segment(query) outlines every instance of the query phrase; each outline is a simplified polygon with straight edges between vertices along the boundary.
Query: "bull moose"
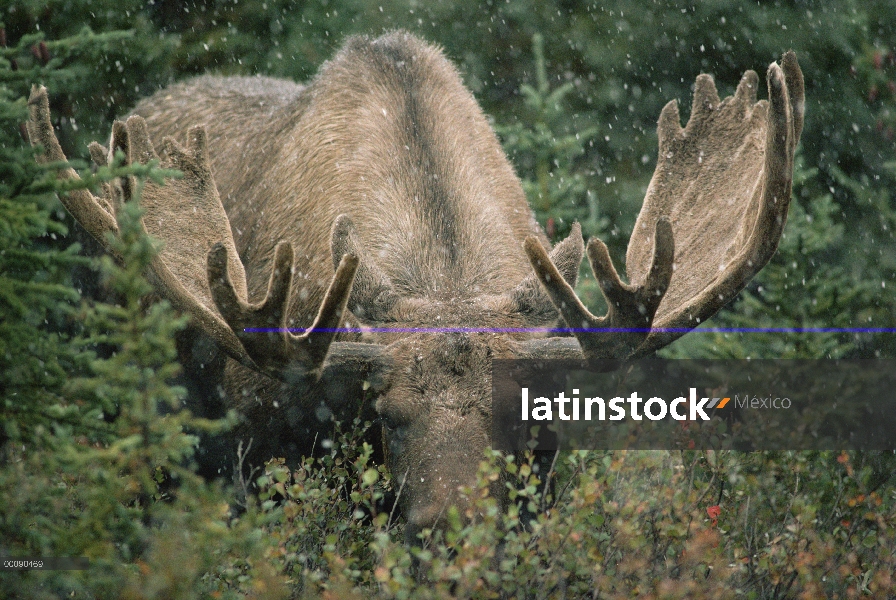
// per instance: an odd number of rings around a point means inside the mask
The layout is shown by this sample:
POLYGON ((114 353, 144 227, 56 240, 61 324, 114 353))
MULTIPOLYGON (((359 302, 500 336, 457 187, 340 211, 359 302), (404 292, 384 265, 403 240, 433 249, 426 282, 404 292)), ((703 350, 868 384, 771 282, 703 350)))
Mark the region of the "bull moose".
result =
MULTIPOLYGON (((794 154, 804 120, 804 83, 793 52, 767 69, 768 101, 756 101, 758 76, 747 70, 733 96, 720 100, 710 75, 697 77, 690 119, 682 129, 676 101, 669 102, 659 115, 659 158, 627 250, 628 285, 621 280, 602 241, 583 242, 579 225, 551 250, 496 135, 452 63, 436 48, 403 31, 376 38, 352 37, 307 86, 265 77, 201 77, 166 88, 140 103, 126 121, 113 124, 109 151, 94 142, 89 151, 96 164, 106 164, 116 149, 132 164, 161 158, 161 165, 183 171, 183 178, 144 186, 141 199, 145 231, 164 242, 148 273, 160 294, 191 317, 191 325, 228 356, 219 381, 225 403, 243 416, 236 436, 253 442, 252 462, 309 449, 323 421, 356 407, 361 394, 375 394, 387 465, 403 488, 399 501, 411 537, 419 528, 437 526, 446 505, 458 501, 457 487, 472 483, 491 430, 490 363, 493 358, 630 358, 649 354, 706 320, 733 298, 770 259, 778 245, 790 202, 794 154), (602 318, 592 314, 573 292, 584 252, 610 308, 602 318)), ((124 180, 100 197, 82 189, 61 198, 75 219, 110 251, 107 235, 117 233, 116 208, 132 187, 124 180)), ((30 101, 29 138, 43 147, 42 161, 66 160, 51 125, 46 89, 34 88, 30 101)), ((78 177, 70 168, 59 177, 78 177)))

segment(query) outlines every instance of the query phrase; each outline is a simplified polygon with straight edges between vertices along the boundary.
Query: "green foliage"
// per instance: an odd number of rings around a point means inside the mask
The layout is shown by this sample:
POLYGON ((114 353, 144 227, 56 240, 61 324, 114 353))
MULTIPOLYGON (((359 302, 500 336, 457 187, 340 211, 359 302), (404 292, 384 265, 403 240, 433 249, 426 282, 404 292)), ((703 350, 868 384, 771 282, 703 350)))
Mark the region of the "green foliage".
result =
MULTIPOLYGON (((85 572, 0 572, 0 597, 216 597, 645 597, 687 598, 886 597, 895 588, 896 500, 892 454, 682 452, 576 453, 556 457, 555 470, 540 473, 533 457, 483 456, 477 487, 462 491, 471 500, 469 515, 449 508, 447 531, 425 531, 415 547, 405 546, 403 521, 387 502, 401 491, 362 440, 366 425, 355 423, 319 455, 291 469, 275 458, 258 481, 260 489, 237 518, 230 512, 234 491, 200 480, 190 467, 197 432, 217 432, 229 424, 199 420, 178 409, 185 392, 170 383, 176 371, 172 336, 183 323, 166 304, 147 305, 143 272, 154 246, 140 233, 136 203, 120 210, 122 264, 91 261, 53 194, 72 184, 55 180, 56 165, 38 166, 19 134, 31 83, 49 86, 58 135, 68 156, 85 158, 85 142, 106 136, 112 119, 169 81, 208 71, 309 79, 348 35, 402 27, 443 45, 499 131, 540 221, 561 238, 574 220, 609 243, 618 265, 656 159, 654 124, 665 101, 677 99, 686 115, 695 75, 712 72, 722 95, 730 94, 745 68, 761 69, 788 48, 796 50, 807 79, 807 116, 788 221, 777 255, 736 301, 703 327, 893 327, 896 152, 894 148, 896 7, 891 1, 762 3, 653 1, 648 7, 625 0, 588 4, 525 0, 476 4, 347 0, 322 2, 203 0, 195 2, 24 1, 0 8, 0 443, 0 555, 89 556, 91 567, 85 572), (508 486, 510 505, 501 508, 487 490, 498 479, 508 486)), ((690 333, 663 352, 670 357, 890 357, 896 352, 892 333, 690 333)), ((157 168, 113 168, 81 172, 84 187, 119 176, 160 177, 157 168)), ((577 291, 599 312, 593 280, 584 280, 577 291)))
MULTIPOLYGON (((16 59, 5 62, 0 108, 3 166, 0 194, 0 326, 0 384, 3 428, 0 491, 4 500, 0 514, 0 555, 22 557, 85 556, 91 561, 87 571, 0 571, 0 596, 37 598, 74 597, 191 597, 216 590, 230 597, 244 596, 249 579, 256 594, 275 598, 284 581, 266 561, 267 541, 258 537, 258 512, 249 511, 240 521, 231 520, 227 497, 218 486, 207 485, 189 467, 197 438, 187 431, 218 431, 231 423, 206 422, 178 409, 184 391, 168 382, 178 369, 172 335, 185 324, 166 303, 144 305, 151 288, 142 275, 156 250, 140 226, 138 200, 118 208, 121 237, 113 241, 123 260, 119 265, 104 257, 99 268, 108 291, 120 301, 114 305, 81 298, 71 281, 71 267, 89 265, 75 244, 59 250, 52 241, 68 232, 58 218, 54 193, 98 184, 124 175, 161 180, 162 173, 155 165, 122 167, 120 160, 111 167, 84 173, 80 181, 55 179, 61 164, 37 165, 33 151, 11 137, 28 115, 22 87, 35 74, 61 86, 70 74, 62 62, 45 61, 31 69, 20 69, 16 59)), ((45 44, 50 49, 105 43, 121 34, 94 36, 86 32, 76 40, 45 44)))
POLYGON ((0 22, 4 27, 7 47, 0 51, 5 60, 15 60, 18 80, 27 84, 42 83, 50 90, 54 114, 60 115, 57 134, 68 158, 86 158, 86 144, 108 134, 109 124, 143 97, 169 81, 174 73, 168 65, 176 41, 158 33, 145 12, 146 3, 133 0, 51 1, 21 0, 0 11, 0 22))
MULTIPOLYGON (((71 328, 78 294, 69 284, 69 273, 75 266, 87 264, 79 255, 77 245, 62 249, 53 247, 52 241, 68 232, 66 226, 52 217, 53 199, 47 192, 53 188, 46 180, 53 174, 35 163, 32 149, 23 147, 20 136, 28 113, 24 95, 31 77, 43 74, 48 81, 61 84, 67 77, 57 74, 53 62, 19 69, 17 55, 38 38, 30 38, 9 49, 3 47, 0 62, 0 214, 0 369, 1 413, 3 417, 2 441, 29 442, 61 424, 80 426, 89 422, 88 415, 60 398, 60 391, 68 373, 76 367, 78 352, 65 344, 56 331, 62 328, 71 328)), ((89 44, 93 37, 86 34, 81 41, 89 44)))
POLYGON ((573 222, 582 222, 584 235, 598 235, 604 233, 609 219, 600 216, 596 198, 587 189, 586 181, 580 167, 576 169, 576 160, 584 154, 586 146, 597 133, 597 128, 586 128, 580 131, 564 133, 568 114, 564 105, 567 97, 574 89, 573 84, 568 82, 551 90, 546 69, 543 37, 537 33, 533 37, 536 85, 523 84, 520 88, 528 114, 525 121, 497 128, 504 141, 504 146, 522 173, 533 175, 523 179, 524 189, 540 223, 545 227, 549 238, 566 237, 573 222))

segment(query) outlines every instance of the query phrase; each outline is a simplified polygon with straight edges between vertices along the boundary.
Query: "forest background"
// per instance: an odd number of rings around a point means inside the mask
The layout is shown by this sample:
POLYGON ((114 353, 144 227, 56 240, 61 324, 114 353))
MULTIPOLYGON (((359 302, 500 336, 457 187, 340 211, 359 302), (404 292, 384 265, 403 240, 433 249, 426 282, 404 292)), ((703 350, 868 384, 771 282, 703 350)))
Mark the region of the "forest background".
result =
MULTIPOLYGON (((232 491, 197 477, 190 466, 198 434, 212 435, 231 421, 209 422, 170 409, 184 401, 185 390, 177 386, 173 332, 184 324, 166 305, 144 306, 143 268, 154 251, 135 226, 136 206, 122 213, 124 264, 114 265, 60 207, 50 167, 37 167, 21 133, 31 83, 47 84, 58 135, 67 156, 87 168, 87 142, 107 138, 112 121, 157 89, 200 73, 261 74, 308 81, 348 36, 404 28, 442 46, 491 119, 525 186, 536 216, 555 241, 578 219, 586 236, 600 236, 620 263, 656 160, 656 119, 667 100, 677 99, 686 120, 695 76, 712 73, 722 97, 730 94, 747 68, 761 73, 787 49, 795 50, 806 78, 806 123, 797 159, 793 201, 779 252, 748 288, 705 327, 850 328, 863 330, 802 333, 691 333, 661 352, 671 358, 895 358, 896 292, 896 4, 887 1, 791 2, 417 2, 97 1, 23 2, 0 6, 0 392, 2 396, 0 556, 90 556, 88 571, 0 572, 0 595, 93 596, 173 597, 379 594, 385 597, 520 594, 579 597, 627 595, 789 597, 820 591, 845 597, 893 595, 896 504, 893 455, 834 453, 596 453, 564 457, 555 464, 561 492, 541 494, 530 464, 493 456, 483 464, 483 482, 502 464, 521 479, 518 505, 542 513, 524 527, 518 514, 493 514, 493 522, 461 526, 410 552, 401 543, 401 520, 380 510, 392 484, 355 426, 343 425, 328 455, 310 459, 295 473, 274 462, 262 476, 260 497, 237 519, 228 511, 232 491)), ((158 170, 113 166, 84 176, 86 186, 126 173, 159 178, 158 170)), ((603 309, 593 281, 584 270, 579 292, 597 315, 603 309)))

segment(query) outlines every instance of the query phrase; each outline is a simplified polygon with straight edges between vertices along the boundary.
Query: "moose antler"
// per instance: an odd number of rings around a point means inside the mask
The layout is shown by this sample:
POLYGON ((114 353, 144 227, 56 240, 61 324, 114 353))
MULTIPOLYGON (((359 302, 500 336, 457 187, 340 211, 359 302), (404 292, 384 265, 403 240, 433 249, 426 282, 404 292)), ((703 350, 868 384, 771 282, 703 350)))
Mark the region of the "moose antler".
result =
POLYGON ((586 249, 590 265, 608 305, 608 313, 603 317, 597 318, 581 303, 570 284, 565 281, 545 250, 534 236, 526 239, 524 247, 536 273, 563 318, 579 341, 582 351, 586 357, 596 359, 627 357, 643 342, 672 276, 674 251, 672 228, 668 219, 662 218, 656 222, 652 264, 646 280, 642 284, 628 285, 622 282, 611 260, 606 245, 598 239, 590 239, 586 249))
MULTIPOLYGON (((147 181, 142 191, 141 206, 146 210, 141 222, 148 234, 165 242, 149 268, 156 287, 176 308, 189 313, 226 353, 243 364, 277 378, 290 381, 308 375, 319 375, 350 293, 358 259, 350 255, 342 257, 314 324, 303 336, 296 336, 285 330, 294 255, 288 242, 278 245, 266 298, 260 304, 248 304, 245 270, 237 254, 229 225, 210 170, 205 130, 198 126, 189 130, 189 143, 185 149, 171 138, 165 138, 166 156, 162 166, 183 171, 183 179, 167 179, 163 187, 147 181), (259 334, 251 328, 264 328, 259 334)), ((118 204, 131 198, 136 182, 129 179, 105 186, 105 194, 99 198, 83 188, 61 196, 61 201, 76 219, 111 253, 115 253, 107 236, 119 234, 114 212, 118 204)), ((32 144, 43 146, 42 162, 67 160, 52 129, 46 88, 34 86, 29 102, 31 117, 27 127, 32 144)), ((111 149, 124 151, 128 165, 160 160, 149 138, 144 119, 134 115, 125 122, 114 123, 111 149)), ((107 164, 106 149, 94 142, 90 147, 91 157, 100 165, 107 164)), ((358 361, 360 344, 348 344, 334 353, 358 361)), ((77 173, 69 167, 58 174, 61 178, 78 179, 77 173)))
POLYGON ((659 160, 628 247, 626 262, 631 286, 622 283, 612 265, 603 242, 590 239, 586 253, 609 307, 607 316, 599 318, 589 312, 559 275, 536 238, 526 239, 525 248, 534 269, 588 358, 624 358, 646 354, 668 344, 710 317, 734 297, 769 260, 778 246, 790 201, 794 153, 802 128, 805 107, 803 77, 793 51, 784 54, 781 66, 772 63, 767 72, 769 100, 756 102, 757 74, 751 70, 745 73, 734 96, 720 101, 711 75, 697 77, 691 115, 686 127, 681 129, 677 103, 671 100, 662 111, 658 124, 659 160))
POLYGON ((347 304, 358 265, 358 258, 350 253, 343 256, 337 268, 313 325, 301 336, 290 333, 286 325, 288 304, 292 278, 293 252, 290 244, 281 242, 276 249, 273 269, 265 298, 262 302, 249 305, 244 294, 240 296, 227 268, 229 251, 224 244, 217 243, 208 255, 208 276, 214 301, 226 321, 235 332, 249 355, 263 373, 292 383, 309 373, 319 375, 347 304))

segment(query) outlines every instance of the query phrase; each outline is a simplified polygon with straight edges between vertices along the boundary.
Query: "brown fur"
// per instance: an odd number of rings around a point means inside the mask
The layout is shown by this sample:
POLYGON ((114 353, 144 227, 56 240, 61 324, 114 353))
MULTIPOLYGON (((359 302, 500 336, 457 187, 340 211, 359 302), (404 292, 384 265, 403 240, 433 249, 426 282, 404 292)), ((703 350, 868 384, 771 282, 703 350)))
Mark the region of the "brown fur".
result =
MULTIPOLYGON (((493 358, 530 357, 624 358, 653 351, 682 334, 648 330, 652 327, 693 327, 735 296, 774 253, 786 217, 795 148, 804 116, 802 77, 792 52, 768 71, 770 103, 755 103, 756 75, 748 72, 734 97, 720 102, 710 77, 699 77, 691 120, 682 130, 674 102, 660 116, 660 158, 626 258, 632 284, 622 283, 602 242, 590 240, 587 255, 610 308, 605 318, 592 315, 575 296, 574 288, 584 248, 579 227, 548 255, 545 236, 533 218, 519 182, 486 119, 455 70, 438 49, 400 31, 376 39, 353 37, 307 86, 268 78, 199 78, 167 88, 140 103, 128 121, 114 126, 112 146, 124 149, 130 161, 145 162, 166 146, 163 163, 183 170, 184 178, 162 187, 147 183, 143 196, 146 230, 167 242, 151 272, 160 290, 230 357, 223 375, 224 404, 243 415, 237 437, 254 442, 251 462, 307 451, 329 416, 351 419, 365 378, 373 384, 390 469, 399 485, 410 536, 423 527, 437 525, 460 485, 473 484, 478 461, 489 442, 491 422, 490 365, 493 358), (343 333, 335 344, 322 330, 339 323, 400 328, 553 326, 560 316, 571 328, 642 328, 646 331, 575 333, 576 338, 490 333, 343 333), (303 337, 245 332, 244 327, 312 327, 303 337), (164 136, 191 140, 187 149, 163 140, 164 136)), ((118 229, 111 217, 116 201, 129 195, 127 181, 101 199, 79 190, 61 200, 98 240, 118 229)), ((51 128, 45 91, 34 90, 29 132, 47 150, 41 160, 64 160, 51 128)), ((104 153, 97 145, 90 153, 101 162, 104 153)))
MULTIPOLYGON (((212 170, 246 272, 250 298, 263 296, 276 243, 289 240, 297 253, 290 326, 308 326, 313 320, 333 272, 329 226, 342 213, 352 218, 365 260, 383 273, 403 302, 381 323, 393 327, 444 326, 527 326, 554 324, 558 316, 537 285, 520 285, 532 270, 520 248, 524 239, 534 234, 546 244, 517 179, 485 117, 453 67, 438 50, 403 32, 376 39, 352 38, 307 87, 268 78, 199 78, 164 90, 138 104, 133 113, 144 117, 157 147, 167 134, 182 140, 190 126, 205 125, 212 170)), ((488 360, 471 361, 495 350, 508 356, 503 336, 455 335, 448 344, 441 333, 409 336, 379 335, 373 341, 389 344, 396 363, 415 365, 412 375, 392 379, 376 407, 383 413, 414 411, 420 429, 403 437, 402 452, 392 452, 396 477, 409 472, 403 495, 410 517, 427 512, 416 504, 443 507, 457 482, 470 482, 489 435, 490 395, 488 360), (459 471, 440 478, 435 454, 459 471), (420 458, 411 469, 407 456, 420 458), (443 365, 457 360, 462 367, 443 365), (476 419, 461 418, 472 411, 476 419)), ((226 377, 227 402, 248 417, 242 435, 253 438, 257 456, 278 455, 290 436, 313 438, 319 398, 312 394, 300 399, 292 420, 288 416, 293 390, 231 362, 226 377)), ((575 274, 579 262, 573 258, 564 270, 575 274)))
POLYGON ((189 126, 201 124, 207 128, 212 169, 247 274, 251 296, 263 293, 275 245, 282 240, 293 242, 300 266, 295 283, 303 301, 294 317, 298 325, 311 323, 332 273, 330 226, 341 213, 352 217, 367 257, 381 268, 402 297, 452 301, 506 291, 531 272, 527 259, 518 251, 525 237, 535 234, 545 241, 515 175, 487 121, 452 65, 435 49, 406 34, 398 33, 373 41, 353 37, 307 88, 271 78, 200 78, 168 88, 139 104, 133 113, 144 117, 154 141, 168 135, 183 139, 189 126))

